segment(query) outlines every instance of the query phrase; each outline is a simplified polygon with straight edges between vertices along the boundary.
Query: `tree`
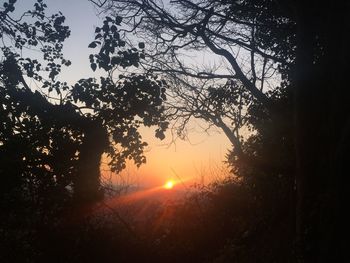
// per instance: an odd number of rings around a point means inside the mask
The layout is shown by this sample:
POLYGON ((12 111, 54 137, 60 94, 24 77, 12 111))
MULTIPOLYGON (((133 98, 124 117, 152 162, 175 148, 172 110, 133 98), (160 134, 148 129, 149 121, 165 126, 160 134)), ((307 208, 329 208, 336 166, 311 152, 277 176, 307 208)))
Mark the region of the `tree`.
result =
MULTIPOLYGON (((230 155, 231 163, 245 163, 244 167, 251 166, 255 157, 247 151, 244 145, 246 138, 262 131, 260 122, 286 123, 282 120, 290 118, 292 110, 291 97, 291 77, 290 72, 295 59, 295 22, 284 9, 273 1, 175 1, 165 4, 161 1, 91 1, 98 5, 119 15, 115 18, 122 24, 118 31, 118 36, 134 34, 148 46, 139 64, 147 72, 157 73, 168 80, 169 88, 166 93, 170 99, 166 102, 167 115, 180 137, 186 137, 186 125, 191 118, 198 118, 207 122, 209 127, 214 126, 222 130, 235 148, 230 155), (202 65, 192 64, 191 56, 197 55, 202 56, 209 53, 215 62, 202 65)), ((127 45, 133 46, 134 37, 128 37, 127 45)), ((284 125, 284 131, 291 130, 291 125, 284 125)), ((281 171, 275 173, 276 177, 281 171)))
MULTIPOLYGON (((234 146, 237 153, 241 153, 241 146, 242 140, 239 130, 246 125, 249 116, 248 109, 252 104, 261 103, 268 108, 273 108, 273 101, 270 97, 281 88, 286 88, 289 81, 285 74, 292 64, 294 59, 295 41, 294 35, 295 27, 294 22, 282 12, 278 6, 271 1, 267 1, 269 13, 260 12, 260 16, 253 16, 263 5, 258 1, 253 3, 244 1, 237 3, 217 1, 173 1, 167 5, 160 1, 91 1, 107 10, 117 11, 119 23, 124 25, 118 29, 118 35, 129 35, 133 33, 146 44, 148 48, 139 64, 148 72, 157 73, 167 79, 173 88, 168 90, 168 96, 172 98, 167 105, 169 118, 174 118, 177 122, 177 130, 181 135, 188 120, 193 117, 203 119, 210 124, 221 128, 234 146), (207 65, 201 66, 191 64, 190 57, 196 54, 202 55, 207 52, 211 52, 213 58, 222 58, 221 65, 207 65), (277 78, 282 77, 284 82, 280 88, 277 78)), ((127 43, 132 46, 133 37, 129 37, 127 43)))
MULTIPOLYGON (((295 180, 297 207, 296 217, 298 246, 298 257, 301 262, 318 262, 341 261, 345 258, 345 245, 340 241, 344 224, 340 220, 344 206, 347 165, 346 149, 349 144, 349 112, 346 105, 346 63, 348 56, 345 33, 349 28, 349 22, 345 19, 350 5, 345 1, 337 1, 328 6, 316 2, 255 0, 249 1, 198 1, 178 0, 165 4, 161 1, 135 0, 131 1, 115 0, 93 1, 106 10, 111 10, 123 18, 124 27, 118 33, 133 32, 152 46, 141 64, 147 71, 165 73, 177 85, 171 89, 178 95, 182 94, 183 103, 179 107, 175 107, 175 113, 181 112, 186 120, 189 116, 200 117, 216 125, 211 115, 212 111, 221 111, 214 108, 217 102, 212 99, 209 87, 214 85, 193 85, 193 80, 224 80, 214 91, 222 92, 225 102, 221 100, 218 105, 226 107, 226 99, 235 94, 228 87, 234 82, 233 89, 240 87, 245 91, 253 107, 246 104, 246 112, 256 109, 267 112, 264 119, 276 123, 292 115, 295 122, 288 126, 293 129, 292 138, 295 142, 295 180), (209 51, 225 59, 228 70, 199 69, 188 65, 188 59, 181 59, 181 53, 194 55, 197 51, 209 51), (282 82, 269 89, 259 87, 266 86, 268 65, 279 71, 282 82), (275 103, 272 94, 282 90, 293 96, 292 102, 286 105, 275 103), (180 83, 185 88, 179 89, 180 83)), ((239 149, 242 142, 237 134, 233 132, 240 128, 241 122, 228 123, 229 133, 234 136, 233 144, 235 149, 239 149)), ((254 115, 250 115, 250 120, 254 121, 254 115)), ((239 103, 231 107, 240 107, 239 103)))
MULTIPOLYGON (((146 72, 156 73, 166 79, 169 86, 167 90, 166 115, 178 137, 186 138, 186 126, 192 118, 203 119, 208 125, 208 129, 213 126, 221 129, 233 145, 233 150, 229 154, 229 163, 234 166, 234 174, 242 176, 252 185, 259 183, 267 195, 273 192, 266 189, 280 188, 281 192, 287 192, 289 207, 294 208, 293 194, 294 190, 294 176, 293 169, 284 169, 274 161, 274 156, 282 152, 291 153, 291 132, 293 124, 287 121, 292 115, 290 71, 295 59, 295 22, 277 5, 272 1, 263 2, 255 1, 230 2, 214 1, 173 1, 166 5, 161 1, 94 1, 121 24, 117 36, 125 36, 126 42, 130 47, 134 46, 135 38, 147 46, 138 65, 146 72), (190 59, 196 55, 202 56, 209 53, 216 62, 202 65, 190 59), (257 151, 260 155, 252 154, 253 145, 257 147, 275 148, 275 152, 265 152, 257 151), (257 174, 267 174, 258 179, 257 174), (278 139, 266 139, 278 135, 278 139), (108 11, 119 16, 114 17, 108 11), (271 129, 264 127, 267 123, 271 129), (269 11, 261 12, 262 8, 269 11), (264 166, 265 172, 260 173, 264 166)), ((286 157, 289 168, 294 158, 286 157)), ((95 35, 102 39, 102 35, 95 35)))
MULTIPOLYGON (((162 114, 163 109, 162 102, 166 99, 164 95, 166 84, 151 75, 134 75, 122 76, 116 80, 109 75, 96 80, 92 78, 82 79, 72 86, 57 79, 62 66, 68 66, 72 63, 63 57, 62 51, 63 43, 70 33, 69 28, 64 25, 65 18, 61 13, 50 16, 46 15, 46 4, 41 0, 37 0, 32 9, 15 18, 15 0, 11 0, 4 3, 0 11, 0 34, 3 40, 1 47, 2 59, 0 66, 0 93, 1 119, 0 142, 2 193, 16 199, 19 193, 26 198, 47 200, 49 196, 54 199, 56 191, 68 193, 69 186, 73 189, 73 196, 78 203, 99 199, 103 194, 99 183, 100 175, 100 160, 103 153, 109 155, 111 168, 116 172, 124 168, 126 159, 133 159, 138 166, 146 161, 142 151, 146 145, 137 129, 142 125, 148 126, 157 125, 156 136, 162 139, 167 123, 162 114), (43 57, 33 60, 31 50, 38 50, 43 57), (29 87, 28 80, 35 81, 37 88, 29 87)), ((140 51, 136 50, 131 63, 137 63, 140 51)), ((122 44, 115 48, 123 51, 122 44)), ((122 57, 122 64, 129 59, 122 57)))
POLYGON ((297 170, 297 226, 299 241, 301 245, 301 254, 305 262, 315 262, 344 261, 346 257, 344 238, 345 220, 343 210, 345 203, 345 187, 349 180, 344 176, 347 172, 348 155, 345 150, 349 144, 349 112, 344 95, 347 89, 346 66, 349 54, 346 50, 347 39, 342 33, 350 27, 346 15, 349 10, 349 4, 345 1, 334 1, 331 6, 318 5, 312 2, 306 4, 299 1, 295 5, 298 29, 297 33, 298 37, 296 69, 295 107, 296 128, 295 130, 297 170))

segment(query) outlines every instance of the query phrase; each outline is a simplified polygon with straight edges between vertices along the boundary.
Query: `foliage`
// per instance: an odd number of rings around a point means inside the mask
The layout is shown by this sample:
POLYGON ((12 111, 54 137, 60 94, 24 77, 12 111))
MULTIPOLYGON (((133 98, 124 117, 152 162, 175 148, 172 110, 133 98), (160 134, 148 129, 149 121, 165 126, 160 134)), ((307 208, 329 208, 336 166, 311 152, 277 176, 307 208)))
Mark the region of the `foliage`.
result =
MULTIPOLYGON (((295 156, 293 112, 293 78, 297 44, 295 16, 289 6, 272 1, 172 1, 166 4, 162 1, 100 1, 100 7, 112 17, 116 14, 122 18, 118 36, 128 32, 133 32, 139 41, 149 44, 149 48, 144 50, 144 57, 138 61, 146 72, 155 72, 166 78, 169 85, 166 107, 168 116, 175 124, 179 137, 186 138, 186 126, 191 118, 199 118, 207 122, 209 128, 215 126, 223 131, 233 145, 233 150, 226 156, 234 174, 243 178, 244 185, 265 210, 260 214, 261 220, 274 221, 279 215, 286 233, 285 240, 288 247, 292 247, 294 222, 283 216, 294 217, 295 197, 295 156), (191 56, 205 56, 211 53, 221 58, 223 62, 219 66, 215 62, 201 65, 196 61, 192 64, 191 56)), ((126 44, 132 47, 135 40, 131 38, 126 44)), ((179 229, 180 233, 188 231, 179 229)))
POLYGON ((20 195, 27 201, 17 206, 19 213, 2 214, 0 231, 14 243, 36 259, 43 259, 36 251, 45 251, 46 255, 72 255, 75 261, 94 259, 114 260, 115 243, 121 248, 126 238, 126 256, 118 250, 122 260, 130 260, 130 246, 137 251, 131 258, 137 261, 147 256, 155 261, 228 262, 235 260, 242 262, 294 262, 294 240, 300 241, 299 262, 318 262, 341 261, 345 254, 345 244, 339 241, 345 225, 341 219, 345 205, 348 159, 345 155, 349 141, 349 117, 345 92, 347 53, 344 34, 350 25, 346 17, 349 8, 346 1, 338 1, 327 6, 298 1, 251 0, 247 1, 186 0, 172 1, 164 5, 162 1, 92 0, 108 13, 102 26, 95 29, 95 40, 88 46, 99 53, 89 55, 91 70, 108 70, 108 76, 99 80, 83 79, 72 87, 55 80, 62 65, 69 66, 70 62, 61 56, 62 42, 69 34, 61 14, 46 17, 44 13, 46 6, 38 0, 34 9, 17 20, 12 18, 15 0, 8 0, 0 11, 0 33, 4 40, 12 40, 13 46, 1 45, 3 56, 0 66, 2 121, 0 134, 1 175, 3 179, 1 205, 20 195), (81 225, 82 210, 71 229, 56 217, 41 217, 30 213, 32 200, 46 212, 55 213, 50 202, 54 196, 63 203, 68 197, 67 185, 79 196, 94 199, 100 196, 98 168, 102 152, 110 154, 112 167, 117 171, 123 168, 125 158, 133 158, 138 165, 145 161, 141 151, 145 146, 137 129, 142 125, 158 125, 156 136, 163 139, 168 119, 177 122, 177 131, 182 138, 187 122, 193 117, 202 119, 223 130, 235 148, 228 155, 228 161, 236 175, 243 177, 239 184, 230 182, 219 184, 188 199, 181 205, 171 205, 153 216, 143 229, 142 239, 136 241, 114 233, 121 229, 119 225, 115 228, 94 222, 81 225), (208 52, 222 58, 211 65, 192 67, 189 56, 208 52), (24 47, 37 47, 40 43, 43 56, 40 60, 22 57, 24 47), (116 82, 113 75, 115 68, 134 71, 130 76, 121 75, 116 82), (38 90, 29 88, 26 81, 29 77, 41 83, 38 90), (45 245, 57 241, 67 245, 52 251, 45 245), (97 246, 95 250, 88 250, 95 239, 112 247, 97 246), (27 219, 23 227, 14 220, 19 215, 27 219), (22 22, 31 16, 35 23, 22 22), (160 221, 169 214, 173 215, 170 220, 160 221), (245 128, 249 128, 249 134, 241 135, 245 128), (134 45, 135 34, 140 41, 134 45), (158 79, 156 74, 164 78, 166 82, 158 79), (299 204, 295 213, 295 200, 299 204))
MULTIPOLYGON (((277 94, 282 93, 291 95, 290 89, 291 71, 295 62, 296 34, 295 20, 289 8, 272 1, 172 1, 166 5, 163 1, 92 1, 110 16, 107 21, 118 20, 118 27, 114 27, 113 37, 117 37, 113 42, 118 44, 118 37, 134 32, 134 38, 128 38, 121 43, 130 47, 129 51, 133 49, 135 39, 147 43, 147 49, 142 49, 137 62, 147 72, 155 72, 168 80, 169 87, 167 91, 169 99, 165 104, 168 118, 173 121, 173 127, 181 138, 186 138, 186 126, 192 118, 202 119, 208 124, 208 128, 214 126, 222 130, 234 147, 234 153, 239 157, 243 157, 244 152, 242 145, 247 138, 254 133, 259 133, 258 129, 252 122, 259 116, 254 116, 254 109, 259 108, 270 113, 269 118, 273 117, 275 112, 291 112, 291 108, 280 110, 277 94), (194 56, 202 57, 211 54, 212 64, 203 60, 203 66, 191 58, 194 56), (247 124, 252 131, 247 134, 246 130, 247 124)), ((108 57, 107 61, 118 60, 114 55, 114 47, 110 46, 104 54, 108 57)), ((105 43, 110 43, 111 34, 106 34, 105 43)), ((97 38, 101 39, 102 35, 98 33, 97 38)), ((108 30, 108 22, 104 23, 108 30)), ((283 106, 291 107, 291 103, 283 106)), ((114 67, 111 62, 108 67, 114 67)))
POLYGON ((166 78, 169 86, 167 90, 168 100, 165 104, 167 116, 181 138, 186 138, 186 126, 192 118, 202 119, 207 123, 208 129, 214 126, 222 130, 232 144, 233 150, 228 153, 228 163, 235 175, 243 177, 246 183, 255 190, 256 197, 271 204, 278 199, 286 200, 290 206, 294 205, 291 199, 294 191, 294 166, 295 162, 293 132, 293 104, 292 100, 293 90, 292 81, 296 55, 296 24, 292 9, 287 5, 280 4, 275 1, 172 1, 166 4, 162 1, 92 1, 111 16, 110 20, 117 19, 120 25, 114 33, 118 36, 131 32, 135 34, 135 38, 129 38, 126 45, 133 47, 135 40, 146 42, 148 48, 142 50, 142 57, 137 61, 146 72, 154 72, 166 78), (195 60, 191 65, 191 56, 205 56, 209 53, 214 62, 200 64, 195 60))
POLYGON ((138 204, 130 204, 127 208, 126 216, 119 208, 109 209, 101 213, 98 209, 92 209, 82 214, 82 210, 73 214, 66 214, 63 220, 55 224, 42 225, 39 229, 33 229, 24 235, 17 229, 7 230, 6 234, 12 244, 17 244, 16 248, 19 253, 13 255, 1 254, 6 257, 19 260, 23 260, 24 253, 32 261, 74 262, 87 260, 96 261, 111 261, 117 258, 119 262, 142 262, 146 257, 148 261, 157 262, 230 262, 235 259, 239 262, 253 262, 258 258, 262 258, 267 261, 288 262, 292 251, 287 234, 281 235, 281 231, 288 231, 284 221, 277 215, 272 217, 266 213, 265 208, 260 201, 256 199, 249 188, 235 181, 227 180, 207 187, 201 186, 197 192, 192 192, 183 199, 178 201, 162 199, 150 200, 144 200, 138 204), (134 232, 129 232, 125 225, 114 214, 118 212, 134 232), (22 235, 23 239, 15 241, 16 233, 22 235), (22 244, 22 249, 17 245, 22 244), (74 215, 79 215, 77 219, 74 215))
MULTIPOLYGON (((2 193, 18 190, 24 196, 44 199, 52 195, 52 189, 61 189, 64 193, 71 187, 78 199, 93 199, 102 195, 99 183, 99 168, 101 155, 106 152, 110 158, 110 164, 113 170, 117 172, 124 168, 126 159, 133 159, 138 166, 146 161, 142 151, 147 144, 143 141, 137 129, 142 125, 148 126, 159 125, 155 133, 158 138, 165 138, 163 133, 168 124, 162 114, 166 83, 149 74, 124 76, 114 81, 111 74, 106 77, 101 77, 99 81, 91 78, 82 79, 72 86, 58 80, 58 76, 63 66, 68 66, 72 63, 63 57, 62 51, 63 43, 70 33, 69 28, 64 25, 65 17, 60 13, 46 16, 46 4, 41 0, 36 1, 33 10, 27 11, 17 18, 15 10, 16 1, 12 0, 4 3, 0 13, 0 33, 3 39, 1 48, 2 60, 0 65, 1 89, 1 118, 0 141, 2 193), (38 88, 29 87, 27 83, 32 80, 38 88), (40 57, 33 59, 34 50, 39 51, 40 57)), ((91 55, 102 69, 109 69, 103 62, 100 55, 91 55)), ((129 57, 124 56, 120 58, 120 65, 130 67, 129 57)), ((108 50, 105 43, 101 50, 108 50)))

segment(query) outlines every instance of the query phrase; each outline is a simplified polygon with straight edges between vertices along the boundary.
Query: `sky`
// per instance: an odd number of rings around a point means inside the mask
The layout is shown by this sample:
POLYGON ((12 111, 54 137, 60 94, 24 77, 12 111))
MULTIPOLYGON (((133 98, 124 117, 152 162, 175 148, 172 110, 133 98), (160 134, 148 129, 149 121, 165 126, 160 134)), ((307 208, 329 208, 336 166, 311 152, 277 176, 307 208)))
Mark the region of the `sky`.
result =
MULTIPOLYGON (((130 163, 127 168, 121 175, 125 177, 132 177, 127 179, 130 183, 134 183, 144 187, 152 187, 164 184, 168 179, 181 180, 185 182, 195 182, 189 179, 194 179, 198 182, 202 182, 207 183, 220 174, 227 151, 231 146, 227 138, 217 130, 210 130, 207 134, 200 126, 206 125, 198 121, 191 121, 189 128, 189 140, 185 141, 177 140, 174 143, 170 131, 167 132, 166 137, 162 142, 154 137, 154 129, 142 129, 141 135, 149 145, 146 152, 147 163, 138 169, 130 163)), ((60 79, 72 85, 79 79, 89 77, 98 77, 99 72, 92 72, 90 66, 88 57, 91 51, 87 46, 94 38, 94 28, 100 25, 102 19, 98 18, 97 11, 89 1, 85 0, 47 0, 43 1, 48 5, 47 11, 49 14, 61 11, 66 18, 65 24, 69 26, 71 31, 71 35, 69 39, 65 41, 63 50, 64 56, 72 62, 71 66, 67 68, 63 68, 60 75, 60 79)), ((17 5, 18 9, 28 10, 33 3, 33 0, 17 0, 17 5)), ((120 177, 113 175, 113 181, 120 182, 120 177)))

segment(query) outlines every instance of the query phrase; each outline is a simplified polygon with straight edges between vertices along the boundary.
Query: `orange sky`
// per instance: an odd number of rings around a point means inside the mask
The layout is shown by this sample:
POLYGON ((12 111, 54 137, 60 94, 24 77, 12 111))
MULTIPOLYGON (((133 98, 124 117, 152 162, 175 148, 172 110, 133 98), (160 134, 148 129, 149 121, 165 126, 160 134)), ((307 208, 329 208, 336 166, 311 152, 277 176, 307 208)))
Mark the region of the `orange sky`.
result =
MULTIPOLYGON (((229 144, 228 138, 214 130, 208 134, 201 132, 193 132, 189 134, 190 141, 183 141, 178 139, 175 143, 171 144, 171 134, 167 131, 167 137, 162 141, 155 138, 152 129, 143 129, 142 134, 144 139, 149 145, 146 153, 147 163, 143 165, 138 169, 131 164, 128 165, 127 170, 122 173, 123 177, 132 176, 128 179, 131 184, 138 184, 142 186, 151 187, 162 185, 169 179, 182 180, 188 185, 194 182, 200 182, 207 183, 218 178, 222 173, 223 165, 229 144)), ((194 127, 194 122, 191 123, 194 127)), ((118 178, 114 180, 118 181, 118 178)))

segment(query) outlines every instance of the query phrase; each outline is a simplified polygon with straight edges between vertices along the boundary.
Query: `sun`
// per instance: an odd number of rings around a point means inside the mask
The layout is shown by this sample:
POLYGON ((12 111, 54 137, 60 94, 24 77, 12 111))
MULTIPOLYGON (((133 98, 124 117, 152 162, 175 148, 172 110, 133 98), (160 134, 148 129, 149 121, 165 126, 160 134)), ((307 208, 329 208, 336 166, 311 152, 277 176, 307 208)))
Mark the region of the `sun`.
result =
POLYGON ((164 188, 169 190, 173 188, 174 186, 174 181, 169 180, 169 181, 166 182, 164 186, 164 188))

